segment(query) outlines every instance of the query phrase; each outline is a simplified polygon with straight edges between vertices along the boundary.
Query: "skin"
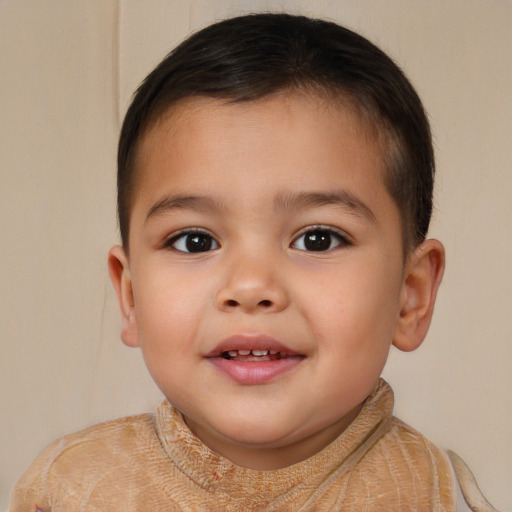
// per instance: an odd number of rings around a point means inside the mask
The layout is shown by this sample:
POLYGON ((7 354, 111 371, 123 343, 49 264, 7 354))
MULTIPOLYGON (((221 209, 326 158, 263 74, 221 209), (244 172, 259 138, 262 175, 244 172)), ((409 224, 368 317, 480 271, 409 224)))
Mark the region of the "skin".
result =
POLYGON ((349 108, 327 106, 326 101, 313 95, 289 93, 252 102, 229 104, 206 98, 183 100, 147 132, 140 144, 137 163, 138 174, 129 235, 129 255, 118 245, 109 254, 109 270, 120 301, 123 343, 141 349, 150 374, 170 402, 181 411, 189 428, 209 447, 241 467, 268 470, 288 466, 312 456, 336 438, 350 424, 377 383, 392 344, 405 351, 419 347, 427 331, 444 266, 444 248, 436 240, 427 240, 404 260, 398 209, 384 186, 383 152, 349 108), (298 356, 291 368, 264 382, 254 384, 240 383, 218 369, 209 357, 226 337, 247 337, 270 336, 298 356), (205 233, 212 249, 202 252, 184 252, 188 238, 182 232, 190 227, 205 233), (308 250, 307 239, 318 228, 329 242, 325 251, 308 250))

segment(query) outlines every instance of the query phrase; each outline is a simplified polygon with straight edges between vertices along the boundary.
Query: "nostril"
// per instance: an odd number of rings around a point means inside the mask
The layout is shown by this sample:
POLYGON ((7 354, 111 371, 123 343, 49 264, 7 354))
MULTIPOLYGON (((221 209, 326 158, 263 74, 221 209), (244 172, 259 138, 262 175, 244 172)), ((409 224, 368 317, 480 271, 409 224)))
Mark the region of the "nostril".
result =
POLYGON ((266 308, 271 306, 272 304, 273 303, 269 300, 263 300, 261 301, 257 304, 266 308))
POLYGON ((238 306, 238 302, 234 300, 231 299, 226 301, 226 305, 229 307, 234 307, 238 306))

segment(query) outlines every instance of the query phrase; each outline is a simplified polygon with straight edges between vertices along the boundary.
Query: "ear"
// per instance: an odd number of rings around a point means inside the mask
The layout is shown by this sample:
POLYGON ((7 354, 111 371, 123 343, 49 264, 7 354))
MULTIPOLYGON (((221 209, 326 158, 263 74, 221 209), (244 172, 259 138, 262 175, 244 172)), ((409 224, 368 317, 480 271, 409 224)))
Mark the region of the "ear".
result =
POLYGON ((137 322, 136 321, 133 290, 128 258, 124 250, 121 246, 115 246, 109 251, 108 258, 108 265, 110 277, 116 292, 121 313, 121 338, 124 344, 130 347, 139 347, 137 322))
POLYGON ((402 351, 412 351, 419 347, 425 338, 432 318, 437 292, 443 276, 445 265, 445 253, 443 245, 437 240, 431 239, 424 242, 413 251, 406 265, 400 300, 400 311, 397 326, 392 344, 402 351))

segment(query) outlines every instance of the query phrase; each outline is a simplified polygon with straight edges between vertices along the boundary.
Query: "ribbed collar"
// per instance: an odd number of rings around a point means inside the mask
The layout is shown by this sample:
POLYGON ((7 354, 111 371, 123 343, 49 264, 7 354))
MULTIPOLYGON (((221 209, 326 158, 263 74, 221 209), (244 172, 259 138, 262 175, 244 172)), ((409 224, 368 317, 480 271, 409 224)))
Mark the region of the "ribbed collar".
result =
POLYGON ((284 503, 292 499, 295 494, 301 493, 309 495, 308 503, 314 501, 332 482, 354 466, 372 445, 388 430, 391 421, 394 399, 391 387, 381 378, 375 389, 365 402, 358 416, 341 435, 321 451, 310 458, 286 468, 270 471, 260 471, 248 469, 237 466, 205 446, 188 428, 179 412, 166 401, 160 404, 155 411, 156 425, 159 437, 166 452, 175 465, 189 478, 199 486, 211 493, 224 493, 234 500, 247 500, 253 506, 284 503))

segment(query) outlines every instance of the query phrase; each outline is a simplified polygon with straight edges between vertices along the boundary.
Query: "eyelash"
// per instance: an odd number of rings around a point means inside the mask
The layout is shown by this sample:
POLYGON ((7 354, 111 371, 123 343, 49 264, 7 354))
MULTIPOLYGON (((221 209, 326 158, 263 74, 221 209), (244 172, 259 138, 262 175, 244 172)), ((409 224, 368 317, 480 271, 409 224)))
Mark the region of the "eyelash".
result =
POLYGON ((292 242, 291 247, 306 252, 327 252, 335 249, 339 247, 344 247, 352 245, 346 234, 334 228, 321 225, 316 226, 309 226, 296 236, 292 242), (306 242, 301 243, 303 247, 294 247, 297 243, 300 240, 308 234, 317 236, 322 235, 324 236, 311 240, 313 243, 317 243, 319 248, 316 250, 313 249, 309 250, 306 247, 306 242), (325 235, 327 235, 327 240, 329 244, 327 248, 322 248, 326 241, 325 235), (333 241, 336 245, 333 246, 333 241), (333 239, 337 240, 334 242, 333 239))
MULTIPOLYGON (((317 226, 309 226, 303 230, 292 241, 290 245, 291 248, 306 252, 325 252, 330 251, 339 247, 344 247, 352 245, 345 234, 331 227, 319 225, 317 226), (297 242, 308 234, 313 237, 308 241, 317 245, 317 247, 308 249, 306 245, 307 241, 302 241, 302 247, 297 247, 297 242), (329 245, 325 246, 326 242, 329 245)), ((208 232, 202 229, 196 228, 191 228, 179 232, 170 237, 164 242, 163 246, 178 252, 189 254, 209 252, 220 248, 220 245, 214 237, 208 232), (200 250, 194 250, 186 243, 192 240, 187 238, 196 234, 196 241, 199 245, 194 248, 200 250)))
POLYGON ((220 245, 210 233, 204 230, 197 228, 190 228, 176 233, 164 242, 163 246, 182 253, 190 254, 206 252, 218 249, 220 245), (203 242, 207 242, 206 249, 195 251, 187 247, 187 237, 191 236, 196 234, 196 238, 203 237, 203 242), (180 248, 176 246, 179 242, 184 245, 180 248))

